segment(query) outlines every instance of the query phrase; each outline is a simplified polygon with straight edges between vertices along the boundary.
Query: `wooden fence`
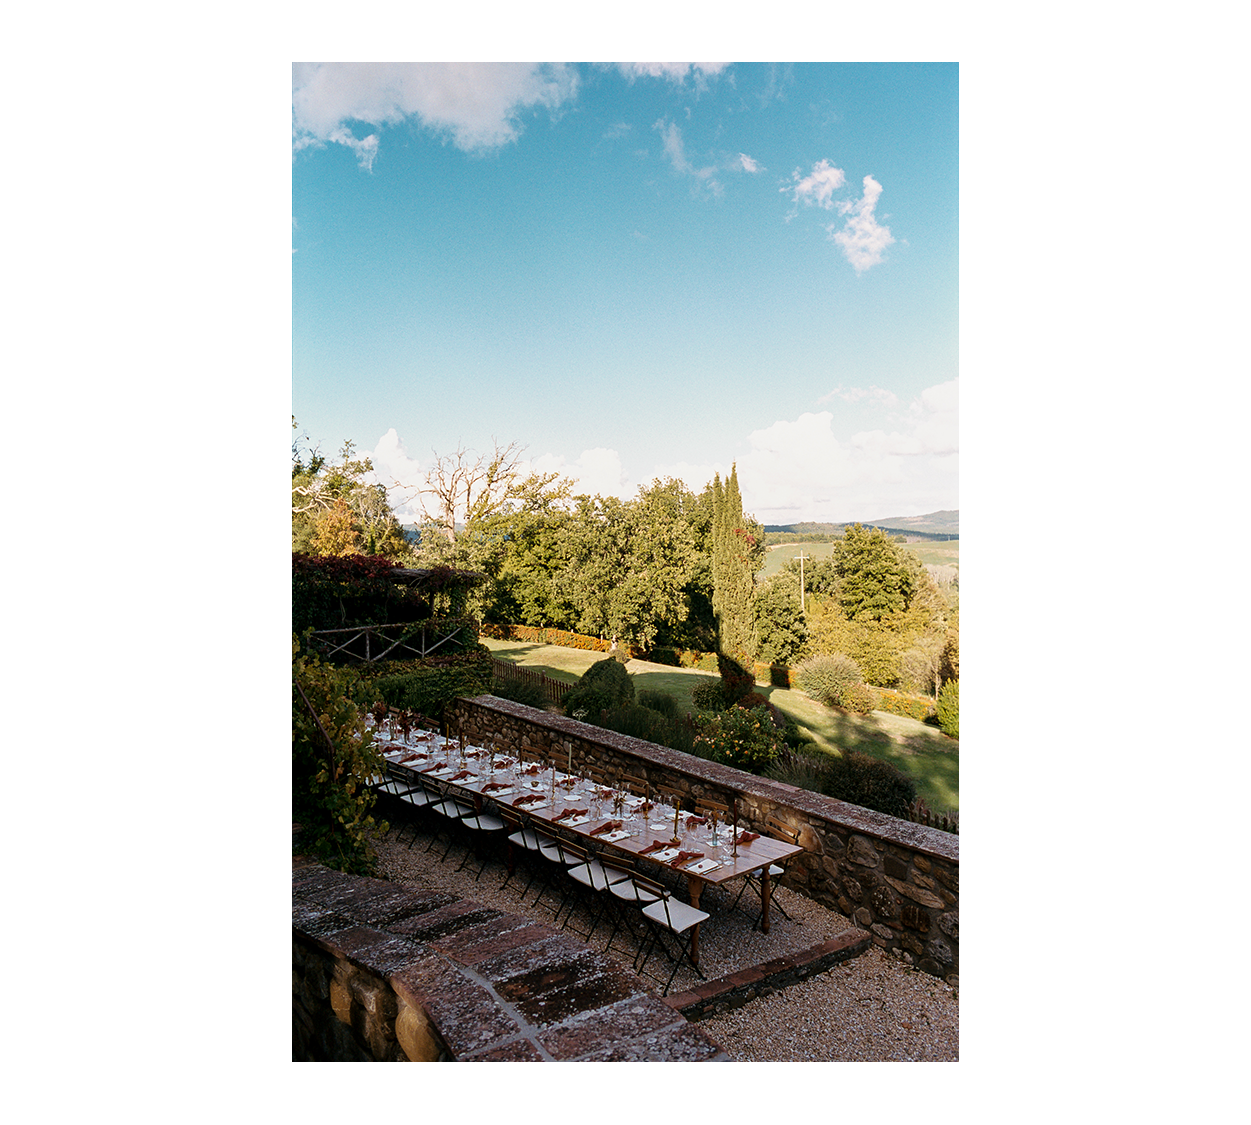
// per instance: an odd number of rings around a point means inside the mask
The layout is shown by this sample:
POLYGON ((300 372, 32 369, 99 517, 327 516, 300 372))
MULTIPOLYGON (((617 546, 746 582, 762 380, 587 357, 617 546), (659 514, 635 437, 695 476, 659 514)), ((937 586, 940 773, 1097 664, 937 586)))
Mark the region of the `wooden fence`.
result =
POLYGON ((958 812, 949 810, 940 813, 930 810, 923 799, 918 798, 909 806, 907 819, 914 823, 921 824, 954 834, 959 834, 959 823, 958 812))
POLYGON ((574 685, 551 678, 536 670, 524 668, 493 657, 492 662, 493 675, 498 680, 507 680, 525 682, 538 685, 543 691, 544 698, 548 703, 560 704, 574 685))

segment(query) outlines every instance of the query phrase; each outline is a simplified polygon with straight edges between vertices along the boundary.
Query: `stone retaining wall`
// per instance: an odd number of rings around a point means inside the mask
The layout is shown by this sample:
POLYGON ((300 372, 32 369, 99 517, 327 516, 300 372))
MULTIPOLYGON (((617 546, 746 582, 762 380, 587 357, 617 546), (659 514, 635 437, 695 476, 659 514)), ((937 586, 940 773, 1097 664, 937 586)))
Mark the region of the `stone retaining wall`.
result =
POLYGON ((782 883, 847 916, 872 935, 874 943, 925 971, 958 987, 959 837, 677 751, 489 695, 457 700, 448 715, 453 729, 461 728, 467 741, 484 746, 495 746, 582 772, 590 768, 617 770, 683 792, 691 803, 700 796, 735 806, 740 822, 762 832, 770 813, 797 830, 804 853, 788 862, 782 883))

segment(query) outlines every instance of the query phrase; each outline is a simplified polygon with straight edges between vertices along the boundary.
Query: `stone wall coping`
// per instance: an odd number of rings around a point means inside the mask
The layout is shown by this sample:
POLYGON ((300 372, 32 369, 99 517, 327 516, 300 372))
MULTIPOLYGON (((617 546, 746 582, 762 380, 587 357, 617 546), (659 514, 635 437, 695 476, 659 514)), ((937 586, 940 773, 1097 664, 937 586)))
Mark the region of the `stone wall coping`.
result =
POLYGON ((917 824, 669 748, 484 693, 468 700, 484 709, 592 743, 597 743, 708 783, 792 808, 850 832, 869 834, 885 842, 948 861, 959 863, 959 836, 931 827, 917 824))

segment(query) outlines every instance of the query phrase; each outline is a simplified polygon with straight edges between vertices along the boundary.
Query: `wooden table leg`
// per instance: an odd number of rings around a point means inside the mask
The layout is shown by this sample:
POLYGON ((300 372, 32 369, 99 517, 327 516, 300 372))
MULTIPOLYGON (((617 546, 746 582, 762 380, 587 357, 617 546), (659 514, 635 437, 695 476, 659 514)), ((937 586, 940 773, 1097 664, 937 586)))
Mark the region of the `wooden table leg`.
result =
MULTIPOLYGON (((693 908, 698 909, 704 883, 699 877, 687 873, 688 891, 690 904, 693 908)), ((699 952, 699 924, 693 928, 690 954, 693 965, 698 966, 699 952)))
POLYGON ((761 885, 762 906, 761 923, 762 932, 767 934, 770 928, 769 910, 771 897, 771 878, 767 865, 762 872, 761 885))

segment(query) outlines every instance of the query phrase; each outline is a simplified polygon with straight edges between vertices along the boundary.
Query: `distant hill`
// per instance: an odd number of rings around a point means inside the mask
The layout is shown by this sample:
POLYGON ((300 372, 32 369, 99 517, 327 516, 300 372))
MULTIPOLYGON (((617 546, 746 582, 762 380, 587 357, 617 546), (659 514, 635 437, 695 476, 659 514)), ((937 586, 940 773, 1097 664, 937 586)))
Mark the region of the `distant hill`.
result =
POLYGON ((928 539, 950 539, 959 537, 959 509, 938 511, 923 515, 891 517, 873 520, 851 521, 844 523, 822 523, 807 521, 789 525, 765 525, 765 532, 783 533, 799 535, 830 535, 841 536, 845 527, 857 522, 866 527, 873 527, 928 539))

